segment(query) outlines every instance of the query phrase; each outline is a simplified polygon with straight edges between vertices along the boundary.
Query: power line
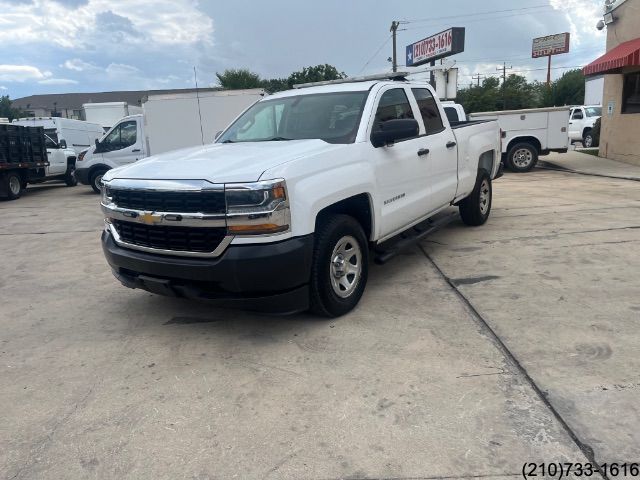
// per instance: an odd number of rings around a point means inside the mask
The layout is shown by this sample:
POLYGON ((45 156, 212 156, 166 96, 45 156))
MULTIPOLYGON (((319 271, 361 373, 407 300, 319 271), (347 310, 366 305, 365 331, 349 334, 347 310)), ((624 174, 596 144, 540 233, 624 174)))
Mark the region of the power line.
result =
MULTIPOLYGON (((465 25, 470 23, 485 22, 488 20, 496 20, 514 17, 518 17, 522 15, 522 11, 521 13, 517 13, 504 15, 500 16, 486 16, 482 18, 474 19, 464 19, 465 25)), ((419 27, 406 28, 405 31, 421 30, 424 29, 424 25, 419 27)), ((555 11, 543 12, 542 11, 538 13, 540 14, 555 13, 555 11)), ((444 22, 433 22, 433 26, 434 25, 442 24, 444 22)))
POLYGON ((477 80, 477 85, 479 88, 480 84, 480 81, 482 77, 486 77, 487 76, 479 73, 478 73, 470 78, 472 78, 472 80, 477 80))
POLYGON ((367 67, 386 45, 392 37, 394 35, 389 35, 386 39, 380 46, 367 62, 363 66, 358 73, 358 74, 362 73, 365 69, 367 67))
POLYGON ((403 20, 399 22, 405 24, 416 23, 429 23, 436 22, 442 20, 466 17, 473 16, 494 14, 498 13, 517 12, 521 12, 527 10, 539 9, 544 8, 552 8, 550 4, 536 5, 538 6, 522 7, 513 9, 499 10, 490 11, 482 12, 477 12, 469 14, 453 15, 449 16, 437 17, 432 17, 423 19, 407 20, 403 20))

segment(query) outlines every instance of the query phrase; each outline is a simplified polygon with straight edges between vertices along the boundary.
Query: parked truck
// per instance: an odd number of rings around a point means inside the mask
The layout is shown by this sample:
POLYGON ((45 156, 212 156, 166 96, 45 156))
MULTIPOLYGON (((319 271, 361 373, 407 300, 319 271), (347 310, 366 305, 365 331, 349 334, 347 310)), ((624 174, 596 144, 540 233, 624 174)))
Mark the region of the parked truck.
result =
POLYGON ((37 127, 43 127, 45 133, 53 142, 66 144, 66 148, 73 150, 73 156, 76 157, 79 153, 93 145, 95 141, 103 136, 104 132, 102 128, 99 124, 79 120, 57 117, 27 117, 13 120, 14 125, 37 127))
POLYGON ((45 134, 43 127, 28 127, 19 125, 3 124, 0 127, 0 198, 11 200, 18 199, 29 183, 40 183, 45 181, 56 180, 64 181, 69 187, 77 184, 74 174, 75 164, 75 151, 66 148, 66 144, 58 144, 45 134))
POLYGON ((122 118, 108 131, 102 139, 78 157, 76 174, 81 183, 91 185, 95 192, 99 193, 102 176, 110 169, 138 161, 149 156, 177 149, 210 143, 214 140, 216 133, 224 128, 247 107, 262 98, 265 90, 259 89, 224 91, 178 94, 151 95, 143 105, 143 113, 122 118))
POLYGON ((308 85, 264 98, 247 109, 212 144, 163 154, 104 173, 101 202, 106 221, 101 243, 108 262, 122 285, 165 295, 212 300, 220 304, 283 312, 311 309, 318 314, 333 317, 347 313, 358 304, 367 282, 370 255, 381 264, 452 219, 445 211, 455 204, 465 224, 475 226, 485 224, 492 208, 492 180, 500 175, 500 141, 497 121, 473 121, 452 128, 430 85, 406 80, 407 72, 389 75, 308 85))
POLYGON ((121 118, 132 115, 140 114, 143 112, 142 107, 135 105, 131 105, 126 102, 103 102, 101 103, 86 103, 82 105, 86 121, 101 125, 103 129, 103 133, 107 131, 117 123, 121 118))
POLYGON ((539 157, 554 152, 567 153, 569 145, 569 107, 550 107, 544 108, 471 113, 466 116, 471 120, 497 120, 502 136, 502 149, 503 161, 506 167, 515 172, 529 172, 536 164, 539 157))

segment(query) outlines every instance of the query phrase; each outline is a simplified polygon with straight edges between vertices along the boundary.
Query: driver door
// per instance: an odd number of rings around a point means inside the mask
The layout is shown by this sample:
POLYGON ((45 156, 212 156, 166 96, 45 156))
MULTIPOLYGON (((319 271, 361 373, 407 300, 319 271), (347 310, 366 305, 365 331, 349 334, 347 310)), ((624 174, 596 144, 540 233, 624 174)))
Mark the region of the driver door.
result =
POLYGON ((100 143, 100 152, 103 158, 107 163, 117 166, 135 162, 143 157, 142 135, 140 131, 140 127, 136 120, 125 120, 114 127, 111 131, 100 143))
POLYGON ((55 141, 50 134, 45 134, 45 143, 47 151, 47 159, 49 163, 48 172, 47 176, 60 175, 66 173, 67 163, 66 156, 63 149, 61 149, 57 142, 57 136, 55 136, 55 141))
POLYGON ((582 140, 582 127, 584 119, 584 113, 582 108, 576 108, 572 111, 569 123, 569 135, 572 140, 582 140))

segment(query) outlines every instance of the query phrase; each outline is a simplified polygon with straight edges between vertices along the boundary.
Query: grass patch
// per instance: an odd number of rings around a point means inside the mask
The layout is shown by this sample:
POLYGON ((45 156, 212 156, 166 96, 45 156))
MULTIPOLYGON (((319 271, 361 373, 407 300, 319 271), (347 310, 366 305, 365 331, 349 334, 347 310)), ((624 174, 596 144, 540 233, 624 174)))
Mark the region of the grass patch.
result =
POLYGON ((595 156, 599 156, 599 148, 591 148, 587 149, 580 149, 579 152, 595 156))

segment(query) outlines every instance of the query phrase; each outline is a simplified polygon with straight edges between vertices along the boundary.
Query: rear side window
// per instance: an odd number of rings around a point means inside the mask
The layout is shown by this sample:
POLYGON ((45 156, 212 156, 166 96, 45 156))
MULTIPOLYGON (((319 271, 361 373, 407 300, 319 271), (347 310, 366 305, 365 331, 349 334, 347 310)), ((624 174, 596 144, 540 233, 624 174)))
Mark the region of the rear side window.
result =
POLYGON ((400 119, 413 119, 414 116, 406 94, 403 88, 397 88, 385 91, 379 101, 379 102, 375 118, 374 129, 378 129, 381 123, 389 120, 400 119))
POLYGON ((450 123, 457 122, 459 122, 459 119, 457 110, 453 107, 444 107, 445 113, 450 123))
POLYGON ((428 89, 422 89, 416 88, 411 90, 414 94, 422 117, 424 122, 426 133, 427 135, 437 133, 443 131, 444 129, 443 123, 435 100, 428 89))

